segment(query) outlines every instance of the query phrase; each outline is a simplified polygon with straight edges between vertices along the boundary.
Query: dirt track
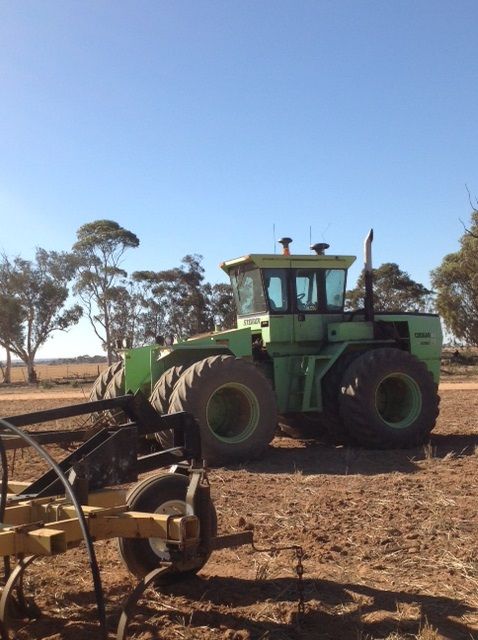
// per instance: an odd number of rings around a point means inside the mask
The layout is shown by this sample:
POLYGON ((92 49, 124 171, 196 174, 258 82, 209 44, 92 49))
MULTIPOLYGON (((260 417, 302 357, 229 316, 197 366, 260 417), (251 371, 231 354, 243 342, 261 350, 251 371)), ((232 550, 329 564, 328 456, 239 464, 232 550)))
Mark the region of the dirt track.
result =
MULTIPOLYGON (((442 389, 441 415, 429 446, 413 450, 381 452, 332 447, 323 443, 276 438, 263 459, 239 467, 211 471, 210 477, 221 532, 235 532, 253 526, 258 546, 301 544, 305 551, 304 591, 306 611, 301 621, 297 617, 297 582, 292 552, 253 553, 249 547, 215 552, 198 578, 169 588, 164 594, 150 592, 139 606, 130 631, 136 640, 379 640, 438 640, 478 640, 478 496, 478 393, 453 383, 453 391, 442 389)), ((96 612, 85 552, 79 548, 52 559, 38 559, 28 573, 36 600, 45 613, 41 619, 19 626, 15 636, 19 640, 84 640, 97 637, 96 612)), ((112 628, 120 604, 134 584, 119 559, 115 540, 96 544, 112 628)), ((10 415, 71 403, 69 394, 49 398, 50 390, 33 399, 2 396, 1 414, 10 415)), ((38 476, 42 465, 25 452, 9 458, 16 479, 38 476)), ((51 449, 56 456, 65 454, 57 449, 51 449)))

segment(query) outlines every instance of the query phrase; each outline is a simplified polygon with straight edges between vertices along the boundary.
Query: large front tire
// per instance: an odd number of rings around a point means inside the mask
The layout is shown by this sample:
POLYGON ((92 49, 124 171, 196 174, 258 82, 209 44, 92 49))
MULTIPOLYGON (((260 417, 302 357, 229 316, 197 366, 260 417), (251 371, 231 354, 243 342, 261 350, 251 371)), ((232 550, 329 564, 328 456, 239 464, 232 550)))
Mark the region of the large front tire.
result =
MULTIPOLYGON (((122 558, 129 571, 139 578, 143 577, 160 566, 161 562, 171 563, 171 571, 160 580, 160 584, 165 584, 190 577, 199 571, 208 560, 209 555, 198 555, 185 563, 174 547, 169 547, 164 540, 157 538, 142 539, 136 538, 119 538, 119 547, 122 558)), ((146 478, 132 488, 126 499, 129 509, 135 511, 173 515, 186 515, 186 497, 189 484, 189 477, 180 474, 162 473, 146 478)), ((217 516, 212 500, 208 507, 210 511, 211 535, 215 536, 217 532, 217 516)))
POLYGON ((219 355, 206 358, 194 364, 186 370, 177 383, 173 392, 169 408, 170 412, 187 411, 194 415, 200 426, 202 453, 205 460, 210 464, 218 466, 232 461, 242 461, 258 457, 273 438, 277 422, 277 412, 275 396, 270 383, 253 364, 229 355, 219 355))
POLYGON ((425 364, 409 353, 393 348, 380 348, 366 352, 353 361, 344 374, 341 382, 340 414, 349 436, 355 443, 365 447, 385 449, 392 448, 409 448, 417 446, 427 441, 436 421, 439 411, 439 398, 433 377, 425 364))

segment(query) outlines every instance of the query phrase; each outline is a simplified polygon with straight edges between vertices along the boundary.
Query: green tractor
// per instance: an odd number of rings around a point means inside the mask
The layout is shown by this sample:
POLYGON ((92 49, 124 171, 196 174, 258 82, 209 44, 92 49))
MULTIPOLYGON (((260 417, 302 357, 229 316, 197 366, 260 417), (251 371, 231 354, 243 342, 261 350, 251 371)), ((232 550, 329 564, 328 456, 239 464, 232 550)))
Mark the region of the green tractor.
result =
MULTIPOLYGON (((122 362, 112 366, 99 377, 92 391, 92 399, 112 397, 140 389, 147 394, 156 410, 162 414, 183 411, 191 412, 199 423, 203 454, 208 464, 219 465, 255 458, 262 453, 274 436, 277 428, 293 436, 315 437, 326 431, 336 442, 371 448, 410 448, 426 442, 440 412, 438 390, 442 336, 439 316, 422 313, 382 313, 374 310, 373 300, 371 254, 372 231, 365 240, 365 272, 366 292, 364 309, 344 311, 347 271, 356 257, 325 254, 328 244, 316 244, 311 248, 316 254, 290 255, 290 238, 282 238, 283 254, 252 254, 224 262, 221 267, 230 277, 237 310, 237 328, 203 335, 170 344, 159 338, 154 345, 124 350, 122 362)), ((164 448, 174 447, 172 433, 164 432, 158 436, 164 448)))

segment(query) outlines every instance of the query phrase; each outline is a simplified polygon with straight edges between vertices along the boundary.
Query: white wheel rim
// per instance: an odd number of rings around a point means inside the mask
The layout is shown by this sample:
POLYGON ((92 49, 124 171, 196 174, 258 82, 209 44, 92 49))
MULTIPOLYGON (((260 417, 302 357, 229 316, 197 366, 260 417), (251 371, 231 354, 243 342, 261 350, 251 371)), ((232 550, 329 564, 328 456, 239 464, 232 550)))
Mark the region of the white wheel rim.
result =
MULTIPOLYGON (((159 506, 153 513, 168 515, 185 515, 188 511, 188 507, 185 501, 178 499, 166 501, 159 506)), ((162 560, 170 560, 170 553, 164 540, 160 538, 149 538, 149 543, 154 553, 162 560)))

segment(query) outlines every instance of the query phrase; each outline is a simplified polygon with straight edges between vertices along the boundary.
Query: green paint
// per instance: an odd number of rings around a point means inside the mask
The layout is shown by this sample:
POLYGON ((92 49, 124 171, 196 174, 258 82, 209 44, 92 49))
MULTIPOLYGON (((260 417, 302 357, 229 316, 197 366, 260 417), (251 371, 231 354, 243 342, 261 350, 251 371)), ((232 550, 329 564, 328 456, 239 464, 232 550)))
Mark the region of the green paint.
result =
MULTIPOLYGON (((355 260, 354 256, 280 255, 253 254, 224 262, 220 267, 230 275, 239 312, 236 329, 194 337, 165 348, 156 345, 125 351, 126 388, 134 391, 140 388, 148 394, 157 380, 171 365, 189 365, 213 354, 230 354, 255 361, 274 386, 279 412, 322 411, 323 404, 321 384, 324 376, 343 354, 350 351, 367 350, 379 346, 396 346, 411 353, 424 362, 439 383, 442 334, 439 316, 423 314, 376 314, 375 323, 365 322, 363 312, 344 316, 343 307, 347 270, 355 260)), ((208 425, 218 438, 236 443, 247 438, 255 428, 257 408, 253 395, 239 385, 224 384, 211 398, 208 405, 208 425)), ((376 409, 393 428, 405 428, 419 409, 419 393, 412 380, 400 373, 383 380, 376 399, 376 409)))

